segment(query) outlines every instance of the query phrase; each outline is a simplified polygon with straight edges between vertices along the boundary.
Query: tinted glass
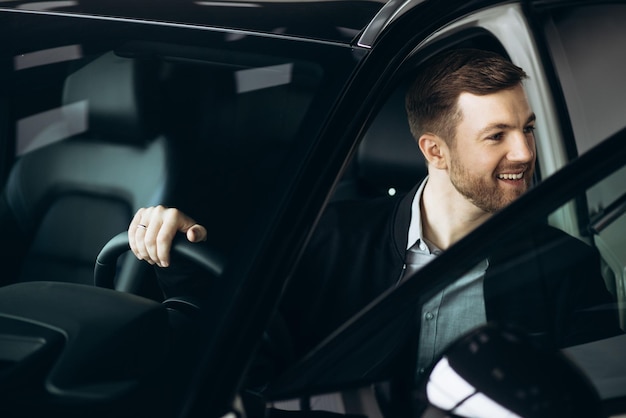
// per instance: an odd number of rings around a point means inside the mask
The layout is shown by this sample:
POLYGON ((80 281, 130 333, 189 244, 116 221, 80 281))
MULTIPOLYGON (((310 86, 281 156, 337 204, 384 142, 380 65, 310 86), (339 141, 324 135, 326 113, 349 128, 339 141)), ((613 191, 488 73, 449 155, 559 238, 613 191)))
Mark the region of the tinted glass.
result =
MULTIPOLYGON (((552 206, 566 195, 574 196, 570 203, 582 200, 591 188, 600 187, 612 177, 610 173, 602 175, 601 161, 607 160, 607 171, 624 170, 623 157, 609 161, 611 155, 599 153, 584 161, 597 167, 587 172, 582 164, 566 175, 561 172, 529 194, 492 221, 507 229, 505 233, 476 234, 475 238, 492 239, 497 241, 486 246, 490 267, 498 269, 499 283, 489 282, 490 276, 485 277, 484 289, 498 288, 485 303, 499 326, 506 330, 496 337, 490 329, 475 332, 462 342, 448 346, 433 373, 424 381, 428 400, 444 410, 460 416, 475 416, 476 411, 492 411, 493 416, 527 416, 529 408, 559 415, 578 414, 573 411, 565 412, 574 405, 571 400, 561 403, 560 396, 570 391, 576 394, 576 407, 585 409, 584 416, 597 416, 596 396, 607 402, 623 396, 621 358, 625 312, 622 279, 619 275, 624 265, 617 266, 620 248, 608 248, 605 236, 624 235, 623 212, 624 188, 614 198, 618 202, 602 215, 591 219, 585 226, 585 238, 574 237, 545 224, 546 214, 540 207, 552 206), (575 365, 574 373, 555 390, 547 386, 553 378, 561 379, 571 373, 569 360, 575 365), (586 177, 578 182, 567 179, 574 171, 586 177), (568 356, 565 362, 553 349, 563 349, 568 356), (514 219, 522 214, 528 215, 522 222, 514 219), (494 303, 497 299, 506 300, 505 304, 494 303), (590 176, 600 179, 596 186, 590 176), (519 224, 510 230, 506 224, 519 224), (580 370, 586 375, 580 381, 580 370), (533 237, 525 243, 524 237, 533 237), (586 379, 592 382, 591 390, 586 379)), ((623 136, 612 140, 614 145, 623 140, 623 136)))
MULTIPOLYGON (((624 235, 622 194, 614 197, 618 201, 604 217, 590 220, 585 226, 585 238, 576 237, 548 224, 549 216, 584 196, 589 189, 609 179, 614 171, 624 168, 623 134, 611 141, 611 149, 604 153, 596 153, 566 167, 513 203, 462 240, 431 260, 412 276, 398 283, 386 272, 378 272, 377 277, 388 286, 376 301, 347 322, 335 333, 309 354, 299 366, 281 379, 273 390, 288 397, 299 391, 323 393, 341 388, 394 378, 409 378, 419 387, 428 380, 433 364, 461 337, 487 323, 505 327, 524 342, 523 356, 549 355, 574 347, 575 364, 594 377, 594 388, 604 400, 623 395, 620 369, 613 366, 621 363, 625 312, 621 279, 612 268, 619 247, 607 253, 602 242, 603 236, 624 235), (465 320, 464 316, 475 315, 477 305, 484 318, 448 340, 442 330, 465 320), (476 300, 468 306, 462 284, 478 277, 484 300, 476 300), (432 330, 426 346, 418 340, 422 329, 432 330), (607 350, 603 341, 614 339, 618 345, 607 350), (572 173, 579 173, 582 177, 576 180, 572 173)), ((447 393, 447 402, 438 405, 445 409, 454 410, 461 416, 469 411, 496 407, 490 399, 481 399, 497 393, 501 379, 510 382, 518 378, 542 380, 543 371, 520 366, 524 361, 514 355, 516 348, 504 346, 491 353, 492 346, 484 339, 466 347, 465 359, 480 381, 471 382, 475 387, 465 386, 475 396, 467 405, 461 401, 471 398, 450 380, 445 380, 440 390, 447 393)), ((362 295, 377 283, 354 262, 353 269, 362 272, 353 291, 362 295)), ((321 310, 351 307, 349 298, 343 297, 336 300, 326 299, 321 310)), ((346 275, 334 277, 334 290, 340 295, 350 284, 346 275)), ((501 395, 514 397, 521 392, 510 392, 508 386, 502 386, 501 395)), ((522 416, 528 402, 522 409, 508 411, 522 416)), ((422 403, 425 399, 418 391, 415 398, 422 403)), ((361 264, 372 265, 368 260, 361 260, 361 264)))
POLYGON ((297 44, 293 41, 200 29, 4 12, 0 17, 3 36, 1 101, 3 108, 1 129, 3 185, 8 178, 2 209, 2 251, 15 267, 5 281, 21 279, 69 280, 78 269, 82 272, 69 281, 90 282, 96 253, 109 238, 125 229, 138 207, 161 204, 179 207, 211 229, 211 244, 227 253, 240 242, 255 242, 272 216, 308 149, 312 146, 332 104, 356 62, 347 48, 313 43, 297 44))
MULTIPOLYGON (((311 287, 306 287, 286 312, 306 318, 298 341, 310 346, 315 332, 319 343, 344 319, 344 326, 303 362, 301 384, 308 379, 313 392, 330 391, 345 384, 379 379, 397 371, 392 360, 407 340, 412 344, 412 353, 403 352, 400 369, 411 369, 412 378, 419 382, 426 378, 433 361, 459 336, 482 323, 494 321, 512 326, 535 344, 551 351, 596 341, 622 333, 624 325, 624 253, 623 196, 626 189, 622 165, 596 183, 585 183, 588 173, 570 172, 569 177, 547 178, 551 192, 543 193, 541 183, 531 199, 493 218, 469 239, 438 253, 413 277, 399 285, 403 248, 393 246, 390 230, 396 228, 400 202, 389 196, 366 202, 343 202, 363 191, 355 186, 354 179, 364 174, 371 145, 370 129, 353 161, 357 163, 355 171, 350 172, 338 189, 338 202, 331 203, 320 225, 320 241, 314 241, 312 251, 332 255, 322 261, 302 260, 312 270, 318 262, 326 263, 311 287), (550 219, 565 217, 568 225, 577 225, 577 229, 564 231, 550 224, 550 219), (603 191, 602 205, 585 203, 599 190, 603 191), (377 240, 366 254, 357 249, 377 240), (559 189, 567 190, 578 189, 563 199, 559 189), (367 305, 383 294, 381 304, 367 305), (356 318, 349 315, 367 306, 356 318), (325 244, 335 251, 324 251, 325 244), (324 371, 334 366, 332 374, 324 371)), ((598 100, 585 100, 588 122, 602 127, 589 136, 574 129, 577 141, 590 140, 586 147, 578 147, 581 156, 623 127, 624 97, 619 86, 611 93, 607 112, 597 111, 598 100)), ((392 106, 395 120, 390 119, 387 131, 394 131, 393 139, 384 138, 376 152, 381 166, 400 167, 403 162, 385 159, 385 146, 401 148, 403 160, 410 161, 413 171, 423 171, 413 177, 412 186, 425 174, 424 162, 406 130, 401 95, 392 106)), ((568 87, 596 93, 595 79, 580 79, 568 87)), ((572 49, 582 56, 568 71, 585 73, 585 67, 599 66, 583 58, 583 51, 572 49)), ((616 31, 624 17, 617 16, 609 28, 616 31)), ((594 165, 611 154, 597 154, 594 165)), ((406 234, 409 223, 396 231, 399 235, 406 234)), ((598 36, 599 42, 607 43, 605 33, 598 36)), ((591 19, 601 29, 604 21, 591 19)), ((612 54, 623 56, 616 46, 612 54)), ((287 378, 283 390, 289 391, 287 378)), ((544 123, 538 113, 538 124, 544 123)))

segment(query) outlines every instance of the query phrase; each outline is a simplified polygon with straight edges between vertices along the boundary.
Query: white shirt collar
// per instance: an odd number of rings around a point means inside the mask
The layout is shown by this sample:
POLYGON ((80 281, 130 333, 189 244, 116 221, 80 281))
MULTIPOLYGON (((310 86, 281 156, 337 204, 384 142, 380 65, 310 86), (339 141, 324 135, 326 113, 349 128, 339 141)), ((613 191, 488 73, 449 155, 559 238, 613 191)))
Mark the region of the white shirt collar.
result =
MULTIPOLYGON (((411 215, 408 233, 407 249, 413 246, 419 239, 425 245, 422 238, 422 233, 421 210, 420 205, 425 185, 429 177, 426 177, 422 182, 414 196, 411 208, 411 215)), ((427 250, 426 246, 423 250, 427 250)))
MULTIPOLYGON (((422 251, 437 255, 441 253, 441 250, 423 238, 422 233, 421 210, 421 202, 425 185, 429 177, 426 177, 420 185, 413 199, 411 209, 411 218, 408 233, 407 250, 420 240, 420 248, 422 251)), ((484 272, 490 264, 486 258, 471 270, 484 272)))

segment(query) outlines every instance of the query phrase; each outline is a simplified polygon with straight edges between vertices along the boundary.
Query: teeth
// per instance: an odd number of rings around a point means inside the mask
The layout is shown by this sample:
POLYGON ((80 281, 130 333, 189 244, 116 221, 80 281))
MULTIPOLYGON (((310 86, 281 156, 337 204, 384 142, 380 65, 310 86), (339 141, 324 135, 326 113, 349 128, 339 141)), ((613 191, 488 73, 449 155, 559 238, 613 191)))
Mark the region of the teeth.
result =
POLYGON ((520 174, 499 174, 498 177, 499 179, 512 180, 518 180, 522 178, 523 177, 523 173, 518 173, 520 174))

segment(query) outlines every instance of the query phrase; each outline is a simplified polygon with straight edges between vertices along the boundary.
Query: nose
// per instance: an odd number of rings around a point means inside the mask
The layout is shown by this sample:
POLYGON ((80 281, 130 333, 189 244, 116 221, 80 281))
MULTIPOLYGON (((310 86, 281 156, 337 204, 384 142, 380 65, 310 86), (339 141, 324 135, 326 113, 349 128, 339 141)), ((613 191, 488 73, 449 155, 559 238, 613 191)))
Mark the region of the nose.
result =
POLYGON ((511 136, 510 147, 506 158, 510 161, 528 163, 534 160, 535 154, 535 145, 533 133, 527 134, 521 132, 511 136))

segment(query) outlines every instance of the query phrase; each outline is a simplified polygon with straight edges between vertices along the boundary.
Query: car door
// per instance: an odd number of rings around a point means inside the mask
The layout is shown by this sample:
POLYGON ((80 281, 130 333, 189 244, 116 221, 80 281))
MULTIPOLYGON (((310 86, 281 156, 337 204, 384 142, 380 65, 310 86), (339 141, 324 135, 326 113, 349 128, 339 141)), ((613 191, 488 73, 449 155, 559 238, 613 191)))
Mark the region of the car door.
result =
MULTIPOLYGON (((594 29, 596 46, 587 45, 601 61, 609 61, 599 58, 605 53, 611 55, 612 68, 620 68, 614 63, 624 53, 613 48, 599 48, 601 43, 614 38, 619 26, 616 22, 624 22, 619 12, 623 5, 579 4, 575 7, 561 4, 557 7, 541 1, 541 5, 525 5, 513 3, 491 6, 453 19, 424 38, 417 36, 412 52, 402 59, 396 57, 396 62, 401 62, 388 83, 387 93, 381 95, 379 102, 389 99, 384 104, 374 107, 382 110, 374 117, 369 130, 365 131, 360 147, 354 155, 343 179, 339 184, 335 198, 344 199, 347 193, 351 197, 364 198, 371 197, 372 189, 367 187, 368 192, 364 196, 357 192, 365 189, 358 184, 369 186, 387 172, 383 169, 367 171, 373 164, 367 158, 377 159, 375 154, 366 152, 376 140, 375 126, 384 119, 385 110, 398 92, 405 88, 406 79, 410 76, 411 68, 436 51, 457 46, 468 46, 493 49, 509 57, 528 71, 530 79, 525 86, 531 105, 538 116, 537 138, 539 174, 536 178, 539 184, 590 148, 577 146, 574 142, 585 141, 586 134, 572 135, 572 117, 568 110, 571 105, 565 103, 564 97, 575 96, 575 102, 579 101, 579 92, 563 93, 568 87, 563 85, 563 73, 571 72, 570 68, 559 68, 564 64, 558 62, 558 56, 553 50, 560 47, 561 38, 567 38, 569 43, 573 43, 576 38, 569 33, 583 26, 587 19, 594 29), (603 30, 606 16, 611 16, 611 24, 603 30), (586 13, 589 8, 596 10, 593 14, 586 13)), ((613 251, 603 250, 603 238, 589 234, 589 208, 586 203, 588 194, 615 181, 609 178, 593 188, 581 185, 579 190, 550 209, 536 215, 538 219, 545 216, 546 222, 564 231, 589 245, 598 248, 602 254, 599 271, 605 280, 605 284, 617 300, 624 299, 618 293, 613 270, 620 273, 624 270, 616 261, 615 248, 624 248, 617 241, 612 244, 613 251), (608 260, 612 260, 613 268, 608 268, 608 260)), ((356 360, 346 362, 358 369, 354 362, 362 362, 363 358, 355 355, 356 345, 364 346, 368 332, 381 336, 378 341, 386 339, 377 328, 384 328, 389 332, 389 327, 384 326, 385 321, 375 319, 380 313, 376 305, 369 310, 370 314, 361 313, 366 319, 360 318, 355 321, 370 322, 369 326, 364 325, 360 340, 352 334, 357 332, 351 323, 324 344, 323 353, 310 356, 319 359, 325 358, 323 363, 313 363, 318 370, 326 370, 327 374, 321 379, 324 383, 317 386, 309 373, 299 381, 313 393, 318 394, 339 387, 351 379, 343 381, 341 372, 332 368, 331 363, 335 365, 345 361, 349 351, 356 360), (344 346, 346 357, 332 356, 330 345, 340 352, 344 346), (359 344, 342 346, 342 342, 348 341, 353 337, 359 344)), ((619 115, 623 115, 623 96, 618 86, 610 96, 616 98, 610 101, 607 112, 598 110, 598 101, 583 101, 589 108, 593 107, 594 111, 613 121, 612 129, 604 130, 605 136, 597 136, 596 143, 623 127, 619 115)), ((395 145, 400 150, 393 160, 393 151, 386 151, 385 156, 378 154, 380 166, 389 165, 387 173, 398 170, 407 160, 407 148, 403 147, 410 141, 405 128, 398 129, 393 125, 393 132, 405 131, 398 135, 404 136, 402 145, 395 145)), ((397 180, 392 179, 380 186, 374 194, 391 195, 402 188, 397 180)), ((340 397, 327 402, 320 408, 336 408, 340 411, 350 410, 348 397, 340 397)), ((619 207, 622 186, 614 189, 604 206, 616 201, 608 212, 619 217, 613 208, 619 207)), ((574 89, 578 86, 594 91, 594 83, 589 80, 588 70, 582 69, 587 78, 570 82, 569 88, 574 89)), ((578 60, 583 62, 581 51, 576 44, 571 44, 570 52, 577 52, 578 60)), ((412 167, 403 171, 414 181, 419 180, 412 167)), ((559 176, 562 186, 552 186, 555 190, 570 182, 573 188, 575 180, 565 180, 559 176)), ((491 241, 498 226, 483 235, 491 241)), ((411 160, 419 165, 419 155, 414 155, 411 160)), ((402 122, 387 120, 388 126, 402 122)), ((389 140, 388 135, 378 140, 382 143, 389 140)), ((294 395, 299 391, 294 388, 289 394, 294 395)), ((381 345, 371 344, 372 350, 381 345)), ((437 286, 434 280, 428 282, 433 286, 437 286)), ((394 110, 402 109, 396 103, 394 110)), ((603 71, 598 78, 606 77, 603 71)), ((581 35, 585 42, 592 42, 581 35)), ((418 298, 416 290, 414 304, 418 298)), ((534 203, 528 203, 526 210, 534 203)), ((297 373, 289 375, 294 379, 297 373)), ((347 386, 355 386, 353 381, 347 386)), ((387 295, 390 300, 395 296, 387 295)), ((377 354, 370 353, 375 359, 377 354)), ((614 231, 620 231, 616 225, 614 231)), ((611 307, 617 312, 617 306, 611 307)), ((481 242, 479 238, 475 243, 481 242)))
MULTIPOLYGON (((623 23, 626 18, 626 5, 622 3, 605 4, 593 2, 572 7, 546 7, 540 9, 543 17, 538 26, 541 30, 562 91, 562 101, 561 112, 564 125, 571 129, 573 141, 567 144, 573 155, 582 154, 606 137, 622 129, 626 124, 626 83, 619 68, 626 64, 626 53, 621 46, 626 42, 626 31, 623 23)), ((587 191, 589 192, 576 203, 576 222, 572 222, 571 231, 593 242, 602 255, 603 266, 608 285, 617 296, 622 307, 626 297, 624 289, 625 253, 626 244, 620 231, 624 221, 619 210, 626 174, 623 169, 587 191), (590 219, 595 226, 587 229, 590 219)), ((624 327, 623 316, 621 322, 624 327)))
MULTIPOLYGON (((267 395, 272 399, 287 399, 375 385, 390 378, 390 371, 371 366, 384 363, 390 339, 396 340, 411 319, 419 321, 419 311, 423 303, 440 290, 456 280, 481 259, 492 257, 510 237, 527 231, 533 224, 547 222, 551 215, 579 199, 594 187, 601 186, 624 167, 626 152, 626 132, 621 130, 554 174, 425 267, 398 287, 389 291, 342 326, 270 387, 267 395)), ((596 395, 604 402, 604 409, 610 413, 623 412, 624 390, 617 382, 622 381, 624 371, 620 364, 624 341, 621 331, 616 328, 619 313, 623 314, 614 295, 575 313, 589 314, 591 329, 598 330, 608 325, 614 329, 615 346, 608 352, 593 343, 604 339, 609 334, 601 334, 577 341, 571 350, 587 346, 587 362, 573 356, 575 370, 584 370, 592 386, 585 397, 563 403, 558 399, 545 398, 546 394, 541 393, 519 405, 501 404, 517 416, 527 416, 529 407, 540 407, 537 402, 543 399, 551 402, 546 417, 566 411, 566 416, 575 416, 575 408, 586 408, 587 402, 593 404, 596 395)), ((410 352, 405 359, 405 371, 415 377, 414 385, 406 388, 420 408, 427 405, 428 399, 422 385, 429 381, 429 369, 422 375, 412 368, 414 364, 410 352)), ((486 397, 492 401, 499 388, 498 378, 489 378, 492 369, 487 368, 481 376, 489 382, 473 383, 475 399, 464 406, 470 410, 480 411, 478 399, 486 397)), ((586 260, 582 263, 576 256, 560 260, 595 273, 584 277, 583 287, 587 289, 604 287, 601 264, 586 260)), ((505 252, 510 269, 503 276, 502 291, 518 294, 515 280, 507 279, 517 275, 515 268, 529 253, 505 252)), ((529 347, 542 347, 540 353, 559 353, 562 348, 544 346, 540 335, 509 323, 519 334, 521 338, 533 342, 529 347)), ((531 250, 553 256, 552 249, 559 245, 559 241, 539 240, 531 250)), ((559 293, 574 284, 575 277, 557 275, 555 270, 554 280, 559 282, 559 293)), ((460 416, 482 416, 465 414, 460 401, 446 409, 460 416)), ((532 315, 543 308, 539 305, 527 304, 527 313, 532 315)), ((588 248, 593 248, 570 234, 568 239, 588 248)), ((618 223, 609 223, 608 228, 614 228, 616 233, 624 234, 618 223)), ((515 364, 517 358, 504 351, 503 355, 515 364)), ((553 370, 546 368, 535 373, 549 375, 553 370)), ((408 415, 416 412, 407 410, 409 404, 405 404, 401 410, 408 415)), ((592 230, 596 224, 593 219, 587 226, 592 230)), ((619 211, 610 213, 619 219, 622 215, 619 211)), ((563 326, 567 327, 571 324, 564 321, 563 326)), ((509 380, 518 376, 509 374, 509 380)), ((375 415, 371 410, 367 414, 375 415)))

